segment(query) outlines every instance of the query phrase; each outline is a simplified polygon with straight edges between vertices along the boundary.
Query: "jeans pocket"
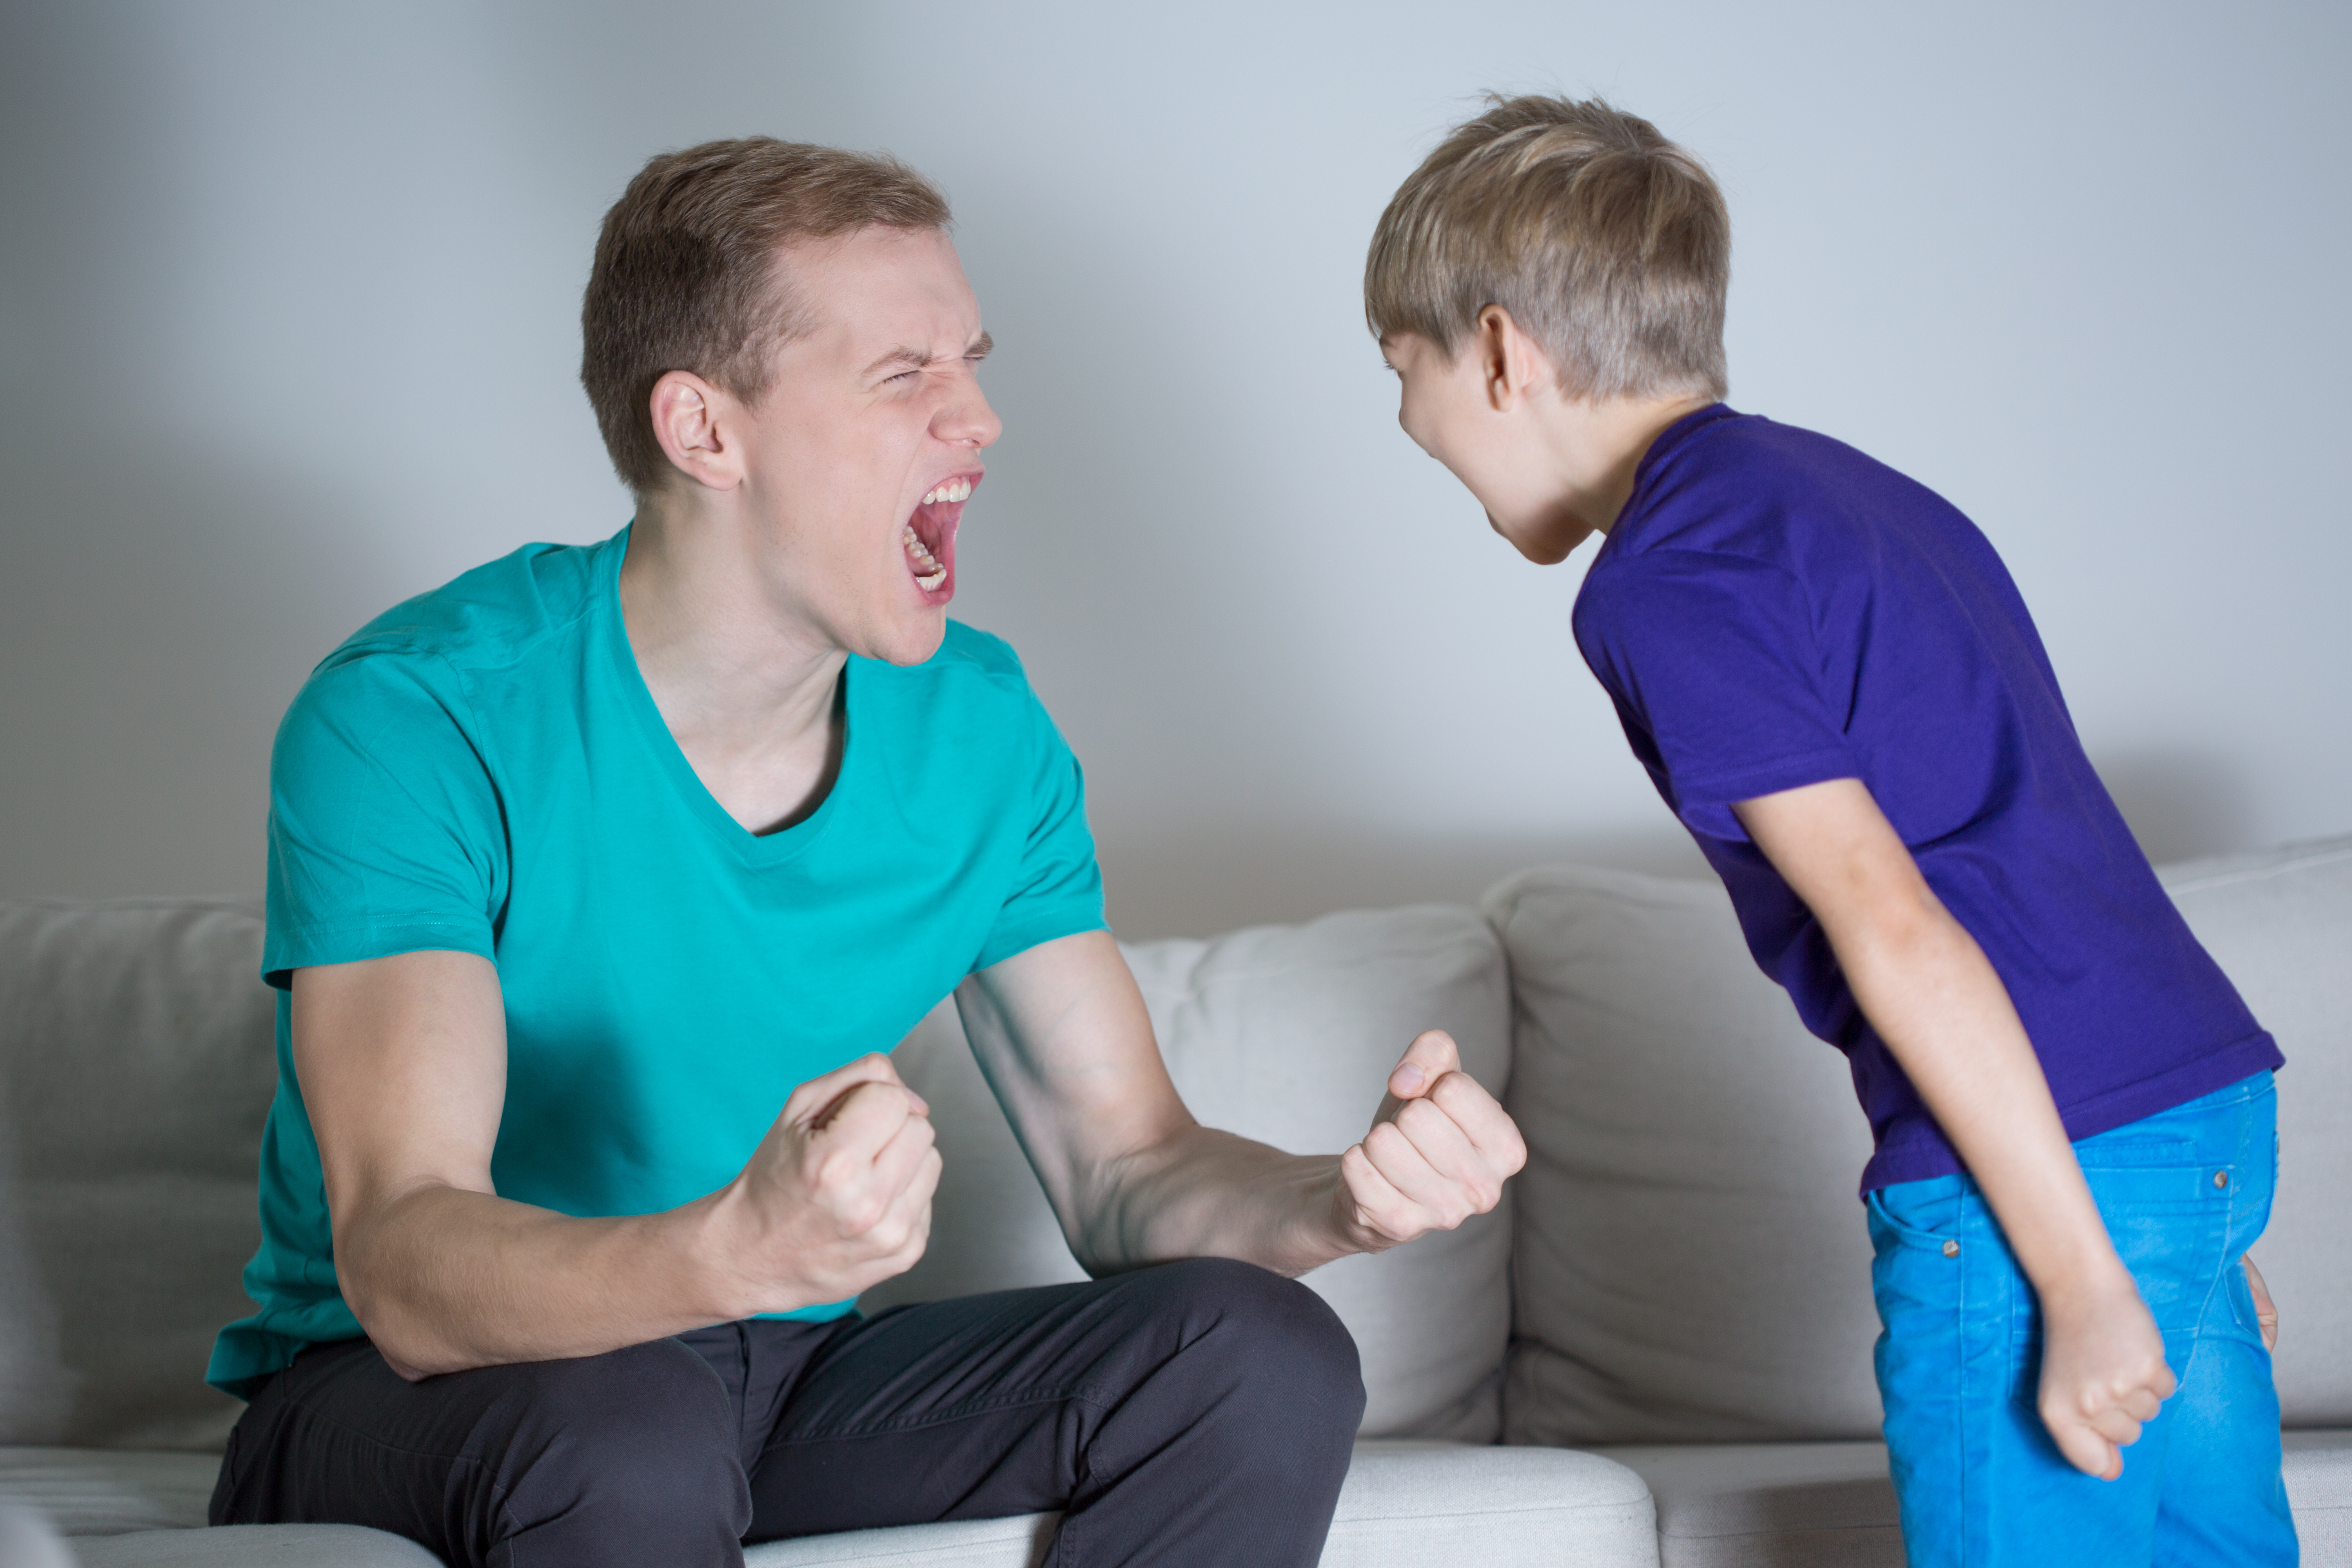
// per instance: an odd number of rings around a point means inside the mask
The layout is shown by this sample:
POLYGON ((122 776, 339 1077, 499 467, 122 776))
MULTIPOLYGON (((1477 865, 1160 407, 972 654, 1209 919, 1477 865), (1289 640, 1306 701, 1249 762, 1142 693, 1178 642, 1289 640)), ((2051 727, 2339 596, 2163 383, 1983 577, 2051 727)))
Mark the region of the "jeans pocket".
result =
POLYGON ((1891 1184, 1866 1194, 1864 1200, 1874 1245, 1882 1250, 1889 1245, 1902 1245, 1941 1254, 1958 1236, 1965 1221, 1967 1189, 1960 1178, 1948 1177, 1891 1184))
POLYGON ((2095 1169, 2084 1172, 2117 1254, 2133 1277, 2158 1327, 2168 1335, 2196 1332, 2228 1258, 2232 1208, 2229 1199, 2230 1168, 2194 1166, 2160 1169, 2095 1169))

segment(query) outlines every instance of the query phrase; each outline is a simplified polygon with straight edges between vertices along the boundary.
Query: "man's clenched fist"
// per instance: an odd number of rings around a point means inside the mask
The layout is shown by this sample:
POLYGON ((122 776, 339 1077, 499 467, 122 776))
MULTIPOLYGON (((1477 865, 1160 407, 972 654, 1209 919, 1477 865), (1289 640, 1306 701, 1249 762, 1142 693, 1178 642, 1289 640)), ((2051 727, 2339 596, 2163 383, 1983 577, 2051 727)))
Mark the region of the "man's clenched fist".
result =
POLYGON ((1388 1091, 1364 1140, 1341 1155, 1341 1226, 1362 1251, 1380 1251, 1434 1230, 1453 1229, 1473 1215, 1487 1212, 1498 1202, 1504 1182, 1525 1165, 1526 1146, 1514 1122, 1487 1091, 1460 1068, 1458 1049, 1449 1035, 1433 1029, 1415 1038, 1388 1079, 1388 1091))
POLYGON ((926 1102, 900 1080, 887 1058, 876 1053, 797 1087, 743 1172, 723 1194, 719 1207, 738 1317, 843 1300, 909 1268, 925 1251, 940 1165, 926 1102))

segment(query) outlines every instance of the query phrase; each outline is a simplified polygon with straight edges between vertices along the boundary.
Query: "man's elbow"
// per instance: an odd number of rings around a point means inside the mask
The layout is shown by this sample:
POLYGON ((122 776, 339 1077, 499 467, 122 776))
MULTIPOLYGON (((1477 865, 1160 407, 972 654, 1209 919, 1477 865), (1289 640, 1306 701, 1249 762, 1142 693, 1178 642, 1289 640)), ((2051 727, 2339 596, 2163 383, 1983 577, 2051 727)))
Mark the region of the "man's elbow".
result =
POLYGON ((332 1246, 336 1282, 344 1302, 366 1336, 394 1372, 410 1383, 441 1373, 464 1370, 467 1363, 455 1357, 404 1285, 399 1267, 378 1247, 370 1245, 364 1227, 353 1227, 361 1233, 355 1241, 347 1241, 340 1227, 332 1246))

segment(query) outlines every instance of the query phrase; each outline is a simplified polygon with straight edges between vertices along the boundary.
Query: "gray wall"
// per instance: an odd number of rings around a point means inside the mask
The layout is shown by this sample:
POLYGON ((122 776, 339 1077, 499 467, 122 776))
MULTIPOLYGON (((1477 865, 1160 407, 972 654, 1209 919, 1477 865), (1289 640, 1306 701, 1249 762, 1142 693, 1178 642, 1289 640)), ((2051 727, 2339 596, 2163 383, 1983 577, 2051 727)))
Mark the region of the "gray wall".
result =
POLYGON ((651 151, 747 131, 897 150, 944 183, 999 352, 986 375, 1008 429, 966 526, 961 616, 1012 637, 1085 761, 1119 928, 1142 937, 1421 896, 1465 897, 1510 865, 1553 855, 1654 868, 1692 865, 1571 647, 1566 616, 1581 566, 1526 567, 1393 426, 1393 390, 1361 328, 1357 282, 1369 226, 1392 186, 1481 87, 1602 89, 1700 150, 1725 180, 1738 231, 1730 347, 1736 405, 1836 433, 1942 489, 1988 529, 2034 605, 2092 752, 2158 858, 2352 828, 2352 645, 2345 489, 2349 11, 2340 5, 2036 6, 1457 4, 993 6, 16 5, 0 28, 0 892, 249 891, 259 887, 267 744, 309 665, 373 612, 527 540, 600 538, 627 518, 574 381, 576 300, 598 216, 651 151))

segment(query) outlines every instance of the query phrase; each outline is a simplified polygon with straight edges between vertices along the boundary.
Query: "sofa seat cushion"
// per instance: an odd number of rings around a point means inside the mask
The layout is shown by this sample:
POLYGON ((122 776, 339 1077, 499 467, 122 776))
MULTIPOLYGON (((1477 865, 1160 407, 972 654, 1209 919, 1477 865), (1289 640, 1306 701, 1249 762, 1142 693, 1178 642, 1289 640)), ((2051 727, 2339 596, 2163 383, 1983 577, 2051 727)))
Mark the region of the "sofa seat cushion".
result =
POLYGON ((1653 1501, 1638 1474, 1605 1458, 1572 1450, 1368 1440, 1358 1444, 1321 1562, 1322 1568, 1449 1568, 1470 1563, 1484 1568, 1598 1568, 1657 1563, 1653 1501))
POLYGON ((345 1525, 271 1525, 144 1531, 73 1542, 79 1568, 444 1568, 439 1558, 408 1540, 382 1531, 345 1525))
POLYGON ((1609 1447, 1597 1451, 1642 1476, 1656 1505, 1661 1568, 1777 1568, 1783 1564, 1819 1568, 1903 1568, 1905 1555, 1895 1500, 1883 1443, 1857 1441, 1609 1447))
MULTIPOLYGON (((1358 1444, 1323 1559, 1324 1568, 1448 1568, 1463 1561, 1497 1568, 1655 1568, 1656 1540, 1650 1498, 1639 1475, 1608 1458, 1567 1450, 1370 1439, 1358 1444)), ((83 1568, 431 1568, 437 1560, 405 1541, 349 1527, 281 1526, 200 1529, 213 1468, 197 1456, 98 1450, 0 1449, 0 1496, 12 1492, 47 1512, 71 1537, 83 1568)), ((746 1552, 747 1568, 825 1568, 835 1563, 889 1568, 1034 1568, 1050 1543, 1056 1516, 1049 1514, 840 1533, 761 1544, 746 1552)))
POLYGON ((2284 1478, 2301 1545, 2303 1568, 2352 1568, 2352 1429, 2285 1432, 2284 1478))
MULTIPOLYGON (((1445 1568, 1471 1561, 1486 1568, 1649 1568, 1657 1562, 1654 1514, 1641 1478, 1611 1460, 1567 1450, 1370 1439, 1358 1444, 1322 1558, 1321 1568, 1445 1568)), ((1050 1544, 1055 1516, 866 1531, 768 1543, 747 1551, 746 1568, 827 1568, 839 1563, 872 1568, 1033 1568, 1050 1544)))
POLYGON ((43 1447, 0 1447, 0 1496, 30 1505, 44 1513, 60 1532, 68 1536, 98 1536, 161 1529, 183 1530, 204 1524, 220 1464, 217 1456, 172 1451, 43 1447))
MULTIPOLYGON (((1642 1476, 1656 1504, 1661 1568, 1903 1568, 1905 1561, 1897 1509, 1883 1444, 1873 1442, 1615 1446, 1596 1451, 1642 1476)), ((2352 1568, 2352 1430, 2286 1432, 2284 1474, 2306 1568, 2352 1568)))

